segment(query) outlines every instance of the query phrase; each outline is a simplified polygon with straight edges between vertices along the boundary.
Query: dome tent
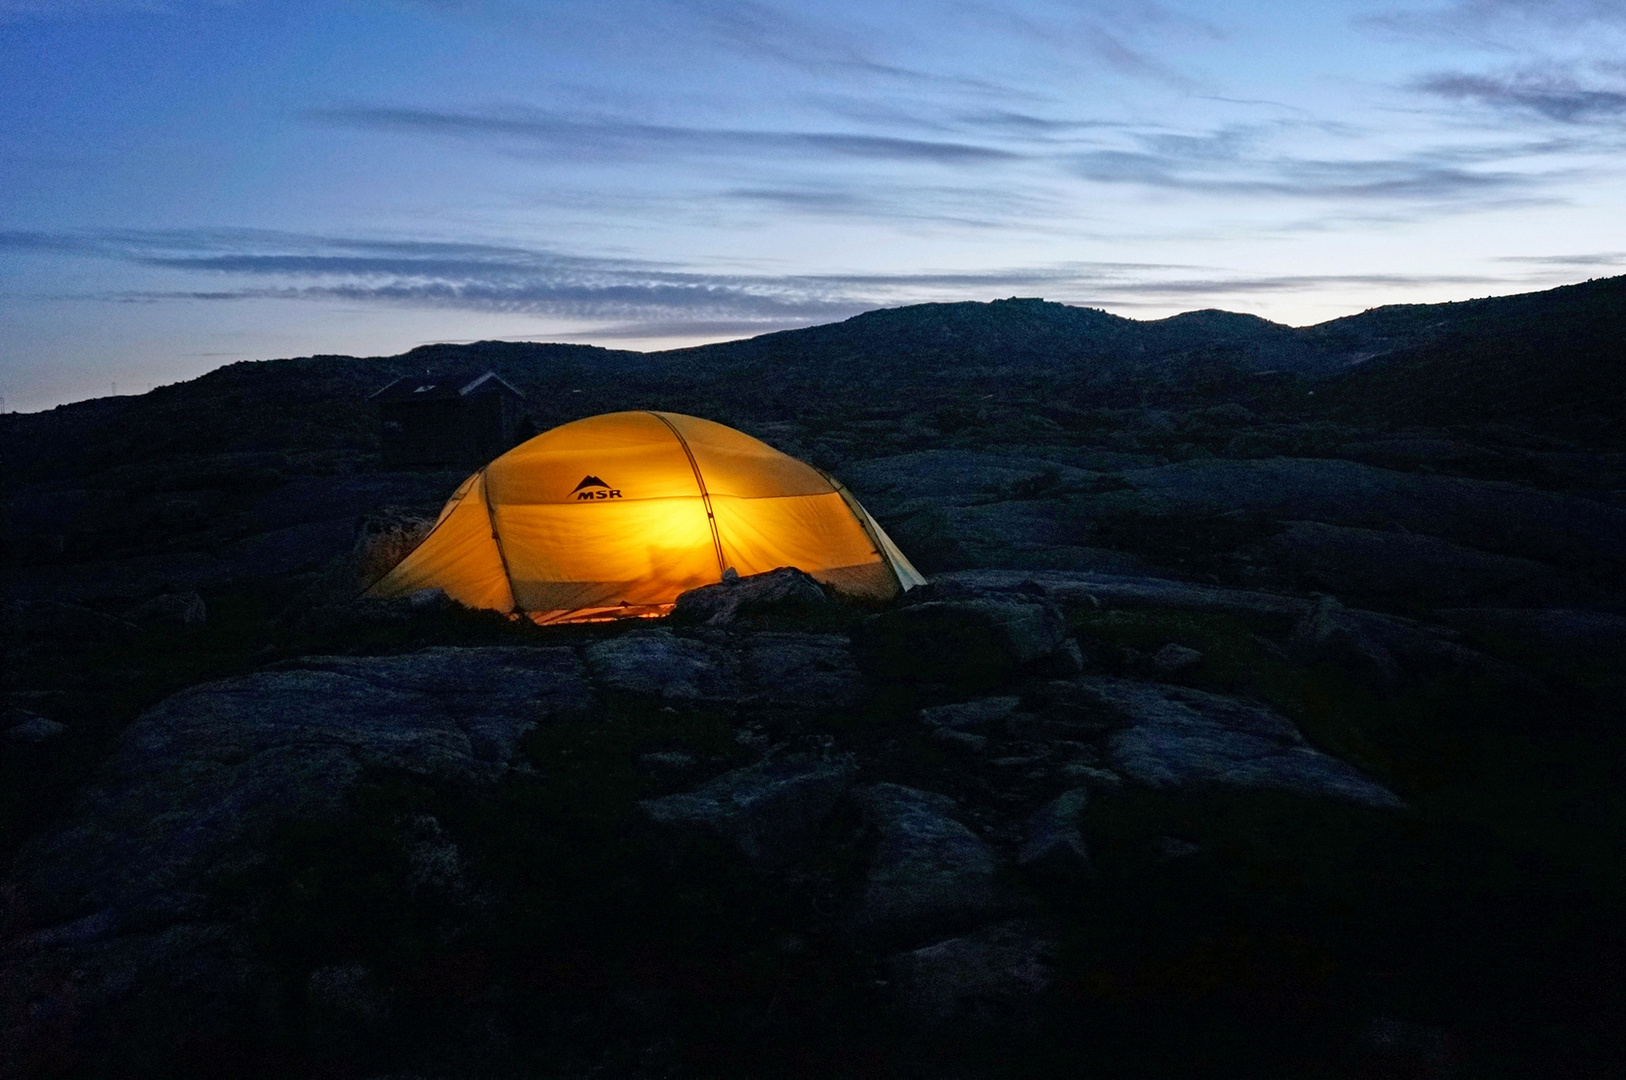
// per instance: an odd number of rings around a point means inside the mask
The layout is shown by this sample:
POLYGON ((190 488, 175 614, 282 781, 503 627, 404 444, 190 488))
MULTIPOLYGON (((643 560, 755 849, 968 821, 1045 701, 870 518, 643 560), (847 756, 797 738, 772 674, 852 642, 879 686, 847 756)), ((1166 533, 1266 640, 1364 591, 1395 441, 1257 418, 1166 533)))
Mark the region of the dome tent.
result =
POLYGON ((925 581, 853 496, 834 478, 730 427, 682 414, 640 411, 605 414, 558 426, 510 450, 464 481, 443 508, 435 527, 420 545, 368 591, 384 598, 436 587, 467 606, 523 613, 540 624, 663 614, 685 590, 718 582, 730 568, 743 577, 790 565, 847 594, 886 600, 925 581))

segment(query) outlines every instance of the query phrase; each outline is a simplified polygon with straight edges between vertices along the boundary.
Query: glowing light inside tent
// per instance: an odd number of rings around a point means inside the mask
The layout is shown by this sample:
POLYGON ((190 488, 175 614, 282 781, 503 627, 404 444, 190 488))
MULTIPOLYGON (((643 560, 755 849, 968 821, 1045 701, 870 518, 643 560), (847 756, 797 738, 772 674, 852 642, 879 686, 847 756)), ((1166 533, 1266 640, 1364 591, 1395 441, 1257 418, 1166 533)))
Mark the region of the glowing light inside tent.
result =
POLYGON ((371 590, 375 596, 399 595, 434 587, 469 606, 521 612, 542 623, 661 613, 684 591, 719 581, 726 567, 746 576, 792 565, 849 594, 885 599, 924 581, 857 501, 821 472, 725 425, 678 414, 627 412, 589 418, 544 433, 501 456, 458 489, 431 535, 371 590))

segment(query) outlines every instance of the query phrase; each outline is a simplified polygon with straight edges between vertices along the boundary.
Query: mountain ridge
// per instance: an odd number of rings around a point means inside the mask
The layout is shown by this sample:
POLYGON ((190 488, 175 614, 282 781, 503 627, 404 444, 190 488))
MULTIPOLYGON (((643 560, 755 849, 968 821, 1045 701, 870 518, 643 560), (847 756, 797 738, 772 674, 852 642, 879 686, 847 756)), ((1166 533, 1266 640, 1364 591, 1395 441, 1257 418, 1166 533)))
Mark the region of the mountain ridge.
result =
POLYGON ((1389 305, 1299 329, 1244 313, 1205 309, 1144 321, 1034 298, 920 304, 865 312, 839 322, 720 343, 647 353, 575 344, 490 341, 424 345, 394 356, 358 357, 331 355, 238 362, 137 397, 97 399, 2 418, 11 461, 25 475, 55 464, 262 446, 370 446, 377 436, 366 396, 400 375, 489 367, 526 392, 538 427, 617 408, 656 407, 769 423, 808 408, 851 411, 907 395, 925 410, 961 408, 968 381, 990 400, 1033 410, 1241 405, 1257 411, 1436 425, 1499 423, 1582 444, 1618 445, 1626 435, 1626 275, 1536 292, 1435 304, 1389 305))

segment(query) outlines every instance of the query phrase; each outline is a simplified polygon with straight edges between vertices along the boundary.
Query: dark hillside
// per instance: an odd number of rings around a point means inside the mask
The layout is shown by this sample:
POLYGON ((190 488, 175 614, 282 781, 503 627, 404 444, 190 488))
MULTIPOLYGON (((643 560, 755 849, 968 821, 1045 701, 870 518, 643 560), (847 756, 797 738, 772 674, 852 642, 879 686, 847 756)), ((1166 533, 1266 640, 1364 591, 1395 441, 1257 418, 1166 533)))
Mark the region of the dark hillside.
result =
POLYGON ((144 396, 83 401, 44 412, 4 416, 5 451, 14 483, 56 477, 62 474, 190 455, 253 452, 352 454, 377 450, 377 419, 366 398, 400 375, 488 368, 543 395, 580 383, 596 383, 604 373, 651 367, 645 354, 574 345, 482 342, 471 345, 430 345, 393 357, 320 356, 233 363, 190 381, 157 388, 144 396))
POLYGON ((237 364, 148 394, 0 417, 5 452, 0 667, 0 1076, 47 1080, 249 1077, 948 1078, 1417 1077, 1620 1076, 1626 1056, 1626 872, 1626 454, 1618 444, 1623 278, 1526 296, 1381 310, 1303 330, 1216 310, 1146 322, 1035 300, 919 305, 744 341, 652 354, 525 342, 426 346, 392 358, 316 357, 237 364), (786 568, 696 590, 667 620, 541 627, 428 589, 394 602, 361 595, 419 542, 468 470, 391 467, 371 394, 397 377, 458 378, 490 368, 519 389, 535 429, 617 409, 668 408, 729 423, 838 475, 929 581, 887 605, 853 602, 786 568))
POLYGON ((1439 305, 1411 305, 1383 308, 1307 329, 1306 338, 1323 347, 1379 354, 1329 387, 1331 399, 1354 416, 1390 423, 1465 424, 1501 423, 1584 442, 1616 446, 1626 444, 1626 277, 1616 277, 1530 294, 1439 305))
POLYGON ((706 346, 650 354, 573 345, 498 342, 425 346, 395 357, 315 357, 238 363, 140 397, 98 400, 5 418, 0 433, 13 483, 178 455, 266 451, 348 455, 373 452, 377 435, 367 395, 398 376, 490 368, 526 392, 538 427, 613 408, 651 406, 758 423, 895 404, 917 414, 956 413, 965 387, 975 382, 983 400, 1068 421, 1068 410, 1154 406, 1190 409, 1232 402, 1286 417, 1304 414, 1306 380, 1323 382, 1317 411, 1371 425, 1503 425, 1605 446, 1619 445, 1626 418, 1626 276, 1530 294, 1433 305, 1396 305, 1298 330, 1245 314, 1204 310, 1149 322, 1033 299, 919 305, 869 312, 838 323, 706 346))
POLYGON ((1248 357, 1252 367, 1304 370, 1308 373, 1320 373, 1326 369, 1326 360, 1313 348, 1307 347, 1301 331, 1253 315, 1213 309, 1204 309, 1180 314, 1144 324, 1147 335, 1158 349, 1170 352, 1223 349, 1248 357))
POLYGON ((1243 376, 1268 369, 1319 373, 1325 365, 1298 341, 1293 330, 1256 317, 1219 312, 1196 312, 1154 322, 1139 322, 1100 311, 1021 297, 984 303, 927 304, 869 312, 839 323, 671 353, 694 366, 738 379, 811 385, 840 385, 920 392, 982 379, 986 392, 1008 392, 1019 386, 1042 386, 1076 404, 1137 404, 1148 394, 1189 400, 1191 372, 1219 362, 1243 376))

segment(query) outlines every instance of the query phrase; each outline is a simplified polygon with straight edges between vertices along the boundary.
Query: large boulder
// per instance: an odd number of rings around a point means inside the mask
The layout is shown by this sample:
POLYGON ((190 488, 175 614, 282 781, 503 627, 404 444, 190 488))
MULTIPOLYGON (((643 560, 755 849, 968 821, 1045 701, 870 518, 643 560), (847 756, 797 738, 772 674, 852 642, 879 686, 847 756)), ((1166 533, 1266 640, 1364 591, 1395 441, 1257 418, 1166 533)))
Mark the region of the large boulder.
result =
POLYGON ((768 572, 742 577, 726 577, 723 581, 684 592, 677 597, 671 618, 674 623, 725 626, 742 619, 802 615, 829 602, 823 588, 811 577, 795 567, 782 567, 768 572))
POLYGON ((846 708, 858 704, 866 694, 867 684, 852 657, 849 639, 844 635, 761 630, 748 636, 742 644, 740 668, 742 679, 754 701, 772 705, 803 708, 846 708))
POLYGON ((581 663, 569 648, 437 648, 389 658, 315 657, 284 668, 192 687, 159 703, 130 725, 98 779, 81 797, 68 824, 31 842, 18 858, 18 878, 35 902, 38 917, 64 919, 106 910, 152 921, 218 871, 251 861, 278 821, 340 810, 351 786, 370 767, 475 783, 492 782, 507 771, 521 734, 538 723, 585 708, 592 699, 581 663))
POLYGON ((1104 704, 1119 711, 1127 723, 1108 738, 1108 755, 1115 770, 1141 785, 1160 790, 1216 788, 1280 790, 1307 797, 1331 799, 1384 808, 1399 808, 1405 804, 1393 793, 1344 762, 1311 747, 1291 721, 1259 705, 1188 688, 1104 678, 1083 680, 1083 686, 1104 704))
POLYGON ((1295 625, 1291 641, 1292 651, 1299 660, 1306 662, 1327 662, 1342 667, 1375 688, 1386 690, 1394 688, 1401 678, 1402 669, 1383 641, 1383 620, 1364 619, 1346 609, 1331 596, 1321 596, 1311 611, 1295 625))
POLYGON ((1008 901, 999 884, 994 856, 981 839, 955 817, 959 808, 948 796, 884 782, 857 791, 858 801, 877 837, 877 847, 866 876, 859 915, 861 928, 880 939, 918 941, 970 927, 1008 909, 1008 901))
POLYGON ((681 701, 736 699, 742 695, 734 657, 723 650, 696 639, 678 636, 665 629, 636 629, 586 648, 585 659, 595 678, 609 688, 626 693, 650 695, 681 701))
POLYGON ((1058 608, 1040 599, 1014 597, 925 602, 880 613, 853 631, 854 656, 861 668, 873 678, 884 681, 919 681, 947 683, 971 691, 996 687, 1018 672, 1059 656, 1067 658, 1068 625, 1058 608))
POLYGON ((17 708, 8 709, 0 723, 5 738, 13 743, 26 744, 41 744, 59 737, 67 730, 64 725, 41 715, 17 708))
POLYGON ((1204 658, 1203 652, 1172 642, 1163 646, 1151 655, 1150 662, 1153 668, 1165 679, 1190 670, 1202 665, 1204 658))
POLYGON ((1059 739, 1090 742, 1122 723, 1121 714, 1103 706, 1099 696, 1078 680, 1053 679, 1040 683, 1032 683, 1025 687, 1022 702, 1025 713, 1017 713, 1008 718, 1005 725, 1008 733, 1017 738, 1044 741, 1059 739))
POLYGON ((1078 880, 1091 872, 1091 863, 1079 820, 1088 802, 1088 788, 1080 787, 1065 792, 1036 812, 1028 821, 1018 853, 1017 862, 1023 869, 1041 876, 1066 881, 1078 880))
POLYGON ((770 866, 789 864, 804 853, 821 823, 849 787, 856 768, 849 759, 833 760, 802 755, 767 759, 753 766, 728 772, 696 791, 643 801, 639 805, 641 812, 657 829, 677 837, 708 836, 726 841, 755 863, 770 866))
POLYGON ((1488 678, 1514 690, 1530 690, 1533 685, 1528 675, 1497 662, 1462 643, 1456 630, 1427 626, 1396 616, 1345 607, 1332 597, 1320 595, 1312 608, 1294 627, 1289 644, 1299 660, 1336 663, 1379 690, 1394 689, 1403 673, 1422 675, 1469 673, 1488 678))

